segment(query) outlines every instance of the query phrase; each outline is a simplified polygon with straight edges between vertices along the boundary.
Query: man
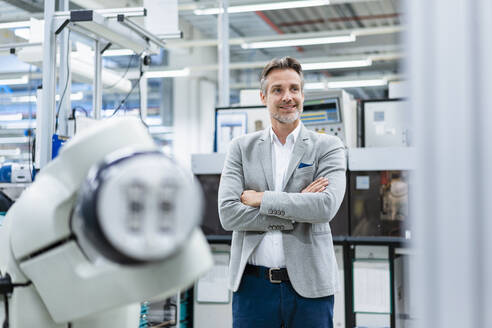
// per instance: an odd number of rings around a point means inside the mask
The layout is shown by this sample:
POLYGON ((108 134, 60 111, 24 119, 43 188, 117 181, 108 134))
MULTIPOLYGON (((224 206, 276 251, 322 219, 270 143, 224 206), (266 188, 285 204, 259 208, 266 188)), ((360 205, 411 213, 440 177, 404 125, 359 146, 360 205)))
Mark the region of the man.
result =
POLYGON ((233 291, 233 328, 332 328, 334 296, 339 287, 338 273, 329 222, 335 215, 344 197, 346 164, 344 147, 339 138, 318 134, 305 128, 300 121, 304 101, 302 68, 298 61, 289 57, 275 59, 265 66, 261 76, 261 101, 267 106, 271 119, 271 128, 236 138, 231 142, 222 173, 219 189, 219 216, 224 229, 233 231, 230 270, 230 286, 233 291))

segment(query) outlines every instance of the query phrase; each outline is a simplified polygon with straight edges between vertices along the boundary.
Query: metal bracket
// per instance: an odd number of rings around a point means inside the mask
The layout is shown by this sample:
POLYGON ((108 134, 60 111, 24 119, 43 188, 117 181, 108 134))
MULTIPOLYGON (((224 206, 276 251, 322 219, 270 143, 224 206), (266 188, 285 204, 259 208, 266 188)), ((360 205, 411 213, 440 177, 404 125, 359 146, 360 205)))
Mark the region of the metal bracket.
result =
POLYGON ((165 46, 165 43, 156 36, 150 32, 146 30, 129 19, 123 14, 119 14, 118 16, 117 14, 117 21, 121 23, 123 25, 137 33, 139 35, 147 40, 151 41, 158 46, 162 48, 166 47, 165 46))

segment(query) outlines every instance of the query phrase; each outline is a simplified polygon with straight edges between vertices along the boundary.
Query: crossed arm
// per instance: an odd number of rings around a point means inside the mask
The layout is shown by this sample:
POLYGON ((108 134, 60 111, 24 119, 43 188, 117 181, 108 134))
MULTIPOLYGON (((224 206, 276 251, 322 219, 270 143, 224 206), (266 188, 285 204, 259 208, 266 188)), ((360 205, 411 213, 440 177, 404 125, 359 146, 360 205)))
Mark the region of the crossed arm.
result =
POLYGON ((219 190, 219 215, 222 225, 226 230, 247 231, 269 231, 272 225, 281 226, 283 230, 292 230, 294 222, 321 223, 328 222, 336 213, 341 203, 345 190, 345 153, 342 144, 332 145, 327 145, 327 151, 319 157, 316 180, 300 192, 296 193, 265 191, 244 190, 244 177, 242 165, 242 154, 239 144, 236 140, 231 143, 222 174, 219 190))
MULTIPOLYGON (((264 192, 259 192, 252 190, 245 190, 241 195, 240 199, 242 204, 254 207, 260 207, 264 192)), ((311 193, 321 192, 326 189, 329 183, 328 179, 324 177, 320 177, 314 181, 300 192, 302 193, 313 192, 311 193)))

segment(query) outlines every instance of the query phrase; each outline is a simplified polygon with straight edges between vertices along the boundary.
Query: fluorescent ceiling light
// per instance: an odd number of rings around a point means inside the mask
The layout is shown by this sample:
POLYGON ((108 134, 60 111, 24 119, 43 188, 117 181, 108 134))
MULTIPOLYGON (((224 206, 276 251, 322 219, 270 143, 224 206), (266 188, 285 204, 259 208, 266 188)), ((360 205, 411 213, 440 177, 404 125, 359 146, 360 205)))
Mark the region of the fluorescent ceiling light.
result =
POLYGON ((307 83, 304 85, 304 89, 307 90, 317 90, 321 89, 322 90, 326 89, 326 83, 322 82, 313 82, 311 83, 307 83))
POLYGON ((356 39, 355 34, 351 33, 352 34, 346 35, 313 38, 297 39, 281 40, 269 41, 265 41, 246 43, 241 44, 241 48, 246 49, 250 49, 271 48, 278 47, 299 46, 324 44, 354 42, 356 39))
POLYGON ((20 148, 16 148, 14 149, 0 149, 0 156, 17 156, 21 154, 21 152, 20 148))
POLYGON ((103 54, 104 57, 109 56, 119 56, 134 55, 135 53, 135 52, 129 49, 116 49, 112 50, 106 50, 103 54))
POLYGON ((301 64, 304 71, 313 70, 335 69, 342 68, 363 67, 372 66, 372 59, 364 59, 362 60, 337 61, 330 62, 312 63, 301 64))
POLYGON ((6 122, 6 123, 1 124, 1 128, 4 129, 20 129, 35 128, 36 126, 36 121, 35 119, 31 120, 27 120, 25 119, 21 121, 6 122))
POLYGON ((376 79, 362 80, 342 81, 338 81, 328 82, 327 85, 328 88, 333 88, 337 89, 342 88, 364 87, 368 87, 383 86, 387 85, 387 80, 383 78, 384 79, 376 79))
POLYGON ((15 114, 6 114, 0 115, 0 121, 15 121, 22 120, 22 113, 17 113, 15 114))
MULTIPOLYGON (((255 4, 235 6, 229 6, 227 12, 230 13, 239 13, 244 12, 263 11, 285 9, 297 8, 306 7, 321 6, 330 4, 330 0, 306 0, 302 1, 287 1, 255 4)), ((214 15, 219 14, 223 12, 222 8, 209 8, 205 9, 198 9, 194 10, 194 15, 214 15)))
POLYGON ((319 82, 307 83, 303 86, 305 90, 315 90, 338 89, 346 88, 365 87, 370 87, 383 86, 387 85, 387 79, 383 78, 379 79, 357 80, 338 81, 326 82, 319 82))
POLYGON ((0 29, 6 29, 17 28, 21 28, 30 27, 31 23, 30 21, 19 21, 21 22, 16 22, 0 23, 0 29))
POLYGON ((20 78, 6 79, 0 80, 0 85, 12 85, 27 84, 28 82, 28 77, 29 76, 25 75, 20 78))
MULTIPOLYGON (((37 98, 34 94, 30 96, 15 96, 11 98, 11 102, 20 103, 32 102, 36 102, 37 98)), ((83 97, 83 92, 79 92, 71 94, 70 99, 75 101, 82 100, 84 96, 83 97)), ((55 97, 56 101, 60 101, 60 95, 57 94, 55 97)))
POLYGON ((175 77, 182 77, 189 76, 190 74, 190 69, 188 68, 183 68, 185 69, 176 70, 156 71, 147 71, 144 76, 147 78, 156 78, 175 77))
POLYGON ((77 100, 82 100, 84 97, 83 92, 80 91, 72 94, 71 93, 70 99, 72 100, 79 101, 77 100))
POLYGON ((17 103, 36 102, 37 97, 33 95, 31 96, 15 96, 10 98, 11 102, 16 103, 17 103))
MULTIPOLYGON (((72 94, 71 93, 70 99, 73 100, 77 101, 78 100, 82 100, 83 98, 83 92, 80 91, 72 94)), ((58 101, 60 100, 60 95, 57 94, 55 97, 55 100, 58 101)))
POLYGON ((26 143, 30 140, 29 139, 28 137, 4 137, 0 139, 3 145, 4 144, 21 144, 26 143))

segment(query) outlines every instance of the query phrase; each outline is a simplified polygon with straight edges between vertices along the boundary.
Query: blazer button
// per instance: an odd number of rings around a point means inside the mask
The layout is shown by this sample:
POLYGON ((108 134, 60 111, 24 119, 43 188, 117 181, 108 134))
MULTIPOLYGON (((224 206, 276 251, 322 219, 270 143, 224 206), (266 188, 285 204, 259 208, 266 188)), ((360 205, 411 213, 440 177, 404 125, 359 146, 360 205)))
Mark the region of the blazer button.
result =
POLYGON ((285 215, 285 212, 283 211, 281 211, 281 215, 285 215))
POLYGON ((276 215, 279 215, 280 213, 277 209, 275 212, 276 215))

